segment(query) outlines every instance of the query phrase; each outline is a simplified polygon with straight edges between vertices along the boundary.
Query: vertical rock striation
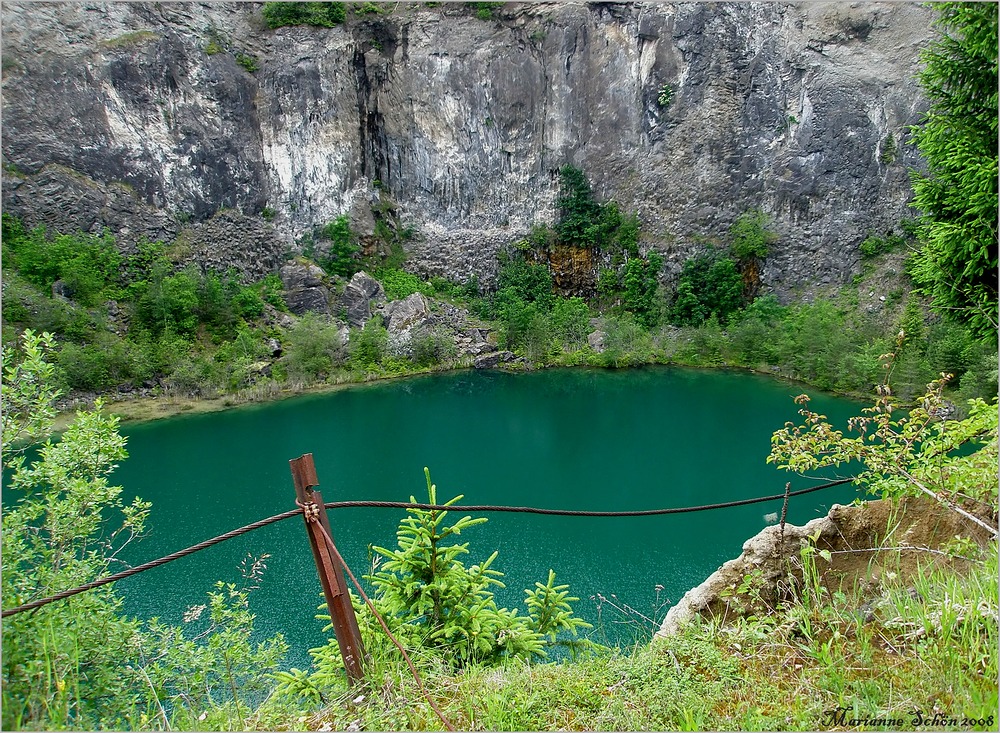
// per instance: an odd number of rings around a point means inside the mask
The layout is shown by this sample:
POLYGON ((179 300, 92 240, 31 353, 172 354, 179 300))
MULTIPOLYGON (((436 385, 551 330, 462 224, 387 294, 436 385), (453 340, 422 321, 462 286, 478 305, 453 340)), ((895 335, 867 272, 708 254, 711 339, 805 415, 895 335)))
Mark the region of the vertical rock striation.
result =
POLYGON ((905 132, 924 108, 914 77, 919 49, 930 36, 931 11, 910 3, 508 3, 492 22, 480 20, 461 4, 400 4, 390 13, 351 18, 343 28, 264 27, 259 5, 236 3, 66 3, 3 4, 3 203, 6 210, 61 229, 114 229, 126 244, 142 238, 169 238, 233 208, 259 230, 247 238, 245 273, 272 268, 273 255, 308 230, 346 212, 364 229, 387 197, 419 235, 407 244, 410 268, 426 276, 493 278, 498 248, 553 218, 559 167, 569 162, 585 171, 600 198, 614 198, 642 219, 645 246, 664 253, 671 274, 706 241, 722 238, 738 215, 756 207, 769 214, 780 237, 761 273, 763 285, 784 299, 816 285, 844 283, 859 267, 858 245, 870 230, 885 231, 907 214, 908 168, 919 162, 905 132), (250 73, 240 59, 253 58, 258 69, 250 73))

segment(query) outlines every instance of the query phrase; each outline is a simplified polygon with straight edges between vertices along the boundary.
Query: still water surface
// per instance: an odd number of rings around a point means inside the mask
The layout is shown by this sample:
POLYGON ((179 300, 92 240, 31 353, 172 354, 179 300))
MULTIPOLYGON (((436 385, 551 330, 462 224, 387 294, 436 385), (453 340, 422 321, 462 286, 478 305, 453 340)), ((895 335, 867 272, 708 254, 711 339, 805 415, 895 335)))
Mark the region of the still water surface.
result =
MULTIPOLYGON (((154 502, 149 535, 129 551, 134 565, 295 506, 288 460, 312 451, 325 500, 370 499, 427 501, 422 467, 429 466, 441 502, 464 493, 464 502, 596 510, 622 510, 699 505, 781 493, 788 476, 765 463, 772 432, 797 416, 792 399, 803 387, 749 374, 665 368, 614 371, 575 369, 533 373, 459 372, 380 383, 242 409, 126 426, 130 457, 114 475, 127 492, 154 502)), ((497 593, 501 605, 522 604, 523 589, 544 580, 551 567, 579 598, 577 613, 598 626, 595 639, 631 643, 639 628, 599 602, 599 594, 659 621, 666 609, 654 610, 665 598, 674 601, 741 550, 742 543, 766 525, 768 513, 780 512, 781 501, 689 514, 634 518, 577 518, 495 513, 460 538, 471 543, 467 566, 501 550, 493 567, 506 573, 507 589, 497 593)), ((130 614, 179 624, 186 607, 202 602, 216 580, 239 582, 238 564, 247 555, 271 554, 262 587, 251 596, 259 632, 283 632, 290 645, 289 664, 307 663, 306 649, 323 643, 322 623, 314 619, 321 596, 302 521, 294 517, 117 584, 130 614)), ((369 544, 393 547, 401 509, 343 509, 330 513, 337 546, 358 577, 370 566, 369 544)), ((856 496, 849 484, 791 500, 788 521, 801 524, 856 496)), ((851 401, 814 393, 812 407, 840 423, 858 407, 851 401)), ((792 489, 812 485, 799 478, 792 489)))

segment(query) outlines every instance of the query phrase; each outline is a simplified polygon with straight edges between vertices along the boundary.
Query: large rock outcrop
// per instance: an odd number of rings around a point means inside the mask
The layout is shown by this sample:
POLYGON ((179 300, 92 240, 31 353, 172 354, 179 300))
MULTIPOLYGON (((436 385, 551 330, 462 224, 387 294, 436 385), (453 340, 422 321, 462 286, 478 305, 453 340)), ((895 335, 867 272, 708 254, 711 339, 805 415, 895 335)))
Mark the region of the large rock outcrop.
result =
MULTIPOLYGON (((62 229, 112 229, 125 241, 174 237, 185 223, 207 221, 221 209, 235 209, 254 221, 261 234, 243 238, 249 251, 279 236, 289 248, 309 229, 348 212, 360 227, 373 226, 372 211, 388 196, 418 235, 407 243, 411 270, 463 280, 474 273, 488 284, 496 269, 496 249, 553 217, 559 167, 569 162, 585 171, 598 194, 640 214, 645 246, 661 250, 673 275, 704 242, 722 238, 740 213, 758 207, 770 215, 780 236, 761 274, 764 285, 784 298, 817 285, 844 283, 859 267, 858 245, 870 230, 885 231, 907 214, 908 167, 919 162, 905 132, 924 107, 914 78, 919 51, 929 37, 933 11, 912 3, 507 3, 491 21, 479 20, 464 3, 384 5, 384 13, 351 18, 343 28, 264 27, 259 4, 227 3, 3 3, 3 201, 5 210, 62 229)), ((271 259, 246 251, 261 268, 271 259)))
MULTIPOLYGON (((930 562, 947 563, 953 559, 939 549, 957 537, 966 537, 984 546, 992 537, 987 531, 933 500, 921 496, 894 500, 884 499, 846 506, 834 504, 826 516, 814 519, 803 526, 787 524, 769 526, 745 542, 740 556, 725 563, 702 583, 686 592, 677 604, 669 609, 656 636, 670 636, 697 618, 734 621, 740 616, 765 613, 790 599, 803 583, 802 547, 815 546, 815 569, 821 584, 831 592, 840 590, 875 599, 882 570, 900 575, 907 581, 930 562), (884 555, 876 548, 891 548, 884 555), (750 589, 736 590, 749 584, 750 589)), ((991 525, 996 526, 996 508, 987 506, 968 507, 991 525)))

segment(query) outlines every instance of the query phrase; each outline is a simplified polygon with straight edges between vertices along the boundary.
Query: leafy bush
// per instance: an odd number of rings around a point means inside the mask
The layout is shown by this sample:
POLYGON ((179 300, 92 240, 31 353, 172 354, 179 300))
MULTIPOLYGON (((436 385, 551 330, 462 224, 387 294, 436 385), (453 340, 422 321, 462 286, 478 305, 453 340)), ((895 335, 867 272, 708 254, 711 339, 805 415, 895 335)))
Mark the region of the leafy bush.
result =
POLYGON ((629 314, 605 318, 602 327, 605 333, 605 350, 599 356, 599 363, 603 366, 622 367, 648 363, 653 360, 653 344, 649 331, 645 329, 629 314))
POLYGON ((411 338, 410 347, 411 360, 418 366, 425 367, 448 362, 456 356, 456 348, 454 342, 448 335, 434 330, 415 335, 411 338))
POLYGON ((115 296, 121 275, 122 258, 110 233, 100 236, 84 234, 49 236, 43 226, 26 233, 19 221, 4 213, 4 239, 5 267, 15 267, 27 281, 47 291, 58 279, 63 282, 75 300, 84 305, 95 306, 101 299, 115 296))
POLYGON ((356 235, 350 228, 350 224, 347 215, 341 215, 333 221, 314 231, 313 235, 315 239, 330 241, 329 248, 326 254, 317 258, 318 264, 329 273, 348 278, 360 269, 360 264, 357 258, 360 248, 356 235))
POLYGON ((481 2, 467 2, 466 6, 475 10, 475 14, 478 19, 485 21, 493 20, 494 11, 505 4, 501 1, 483 1, 481 2))
POLYGON ((141 383, 152 376, 152 371, 141 349, 130 342, 105 333, 98 336, 94 343, 83 345, 71 342, 63 343, 59 349, 57 359, 60 375, 68 388, 90 391, 100 391, 134 382, 141 383))
POLYGON ((665 108, 669 105, 673 98, 674 94, 673 90, 669 84, 663 84, 659 89, 657 93, 657 103, 661 108, 665 108))
MULTIPOLYGON (((127 541, 142 533, 150 505, 137 499, 127 506, 120 500, 121 490, 107 481, 117 462, 126 457, 125 440, 117 433, 117 418, 102 416, 99 403, 94 412, 80 413, 58 442, 46 441, 31 460, 17 442, 26 437, 38 437, 50 431, 57 391, 51 388, 55 369, 45 360, 54 347, 50 336, 25 332, 19 360, 10 348, 3 349, 3 462, 6 490, 18 498, 5 508, 2 519, 3 607, 7 608, 81 584, 106 574, 113 556, 127 541), (124 520, 117 530, 104 524, 114 513, 124 520)), ((7 730, 55 725, 84 729, 117 719, 140 682, 123 662, 134 658, 133 641, 138 624, 117 615, 120 600, 110 586, 81 595, 70 604, 53 605, 3 620, 3 727, 7 730)))
MULTIPOLYGON (((638 256, 639 221, 635 215, 624 216, 614 201, 602 205, 595 199, 589 182, 582 171, 569 164, 560 169, 560 190, 557 203, 559 215, 555 230, 559 243, 577 247, 600 248, 608 252, 627 253, 632 256, 638 256)), ((528 240, 535 245, 540 232, 533 230, 534 240, 528 240)))
POLYGON ((386 329, 380 322, 378 318, 372 318, 366 322, 362 329, 352 329, 347 349, 349 366, 353 369, 366 372, 375 372, 382 365, 387 356, 388 336, 386 329))
POLYGON ((287 305, 284 300, 283 295, 284 286, 279 276, 274 273, 270 273, 261 282, 260 286, 261 290, 261 297, 264 302, 272 306, 278 310, 287 312, 287 305))
MULTIPOLYGON (((121 599, 111 585, 93 589, 71 599, 3 619, 3 729, 66 729, 231 728, 248 726, 245 714, 270 693, 271 677, 287 647, 280 636, 252 645, 253 617, 246 609, 247 594, 257 586, 264 564, 255 560, 245 577, 254 585, 219 584, 210 598, 210 620, 196 640, 186 638, 180 628, 152 622, 148 631, 137 621, 121 615, 121 599)), ((50 334, 24 333, 19 357, 10 349, 3 349, 3 464, 6 491, 16 497, 7 502, 2 516, 2 596, 4 610, 106 576, 123 547, 143 535, 151 505, 137 498, 125 505, 121 487, 110 485, 109 475, 127 455, 116 417, 103 415, 100 400, 92 412, 81 412, 57 442, 47 438, 37 450, 27 451, 24 440, 41 438, 51 431, 58 391, 52 387, 56 372, 47 359, 55 347, 50 334)), ((190 608, 184 619, 189 624, 209 606, 190 608)))
POLYGON ((168 263, 162 262, 156 264, 147 288, 136 303, 136 319, 138 324, 148 329, 154 334, 172 331, 181 334, 193 334, 198 324, 199 292, 200 277, 195 269, 171 274, 168 263))
POLYGON ((625 267, 621 297, 622 306, 628 311, 634 314, 641 324, 647 328, 655 326, 660 319, 660 302, 657 296, 658 284, 658 277, 663 265, 663 257, 652 251, 645 260, 634 257, 628 261, 625 267))
POLYGON ((453 297, 461 294, 462 290, 461 286, 441 276, 432 276, 428 281, 433 295, 447 297, 453 297))
POLYGON ((343 23, 346 19, 346 4, 341 2, 265 2, 262 13, 268 27, 272 29, 290 25, 309 25, 323 27, 334 27, 343 23))
POLYGON ((308 383, 328 376, 334 365, 343 361, 343 348, 339 331, 335 325, 316 313, 308 312, 286 334, 283 346, 284 353, 282 359, 288 380, 294 383, 308 383))
MULTIPOLYGON (((772 451, 767 460, 780 468, 802 474, 821 468, 856 461, 862 466, 856 481, 874 494, 886 497, 917 496, 926 495, 954 511, 964 512, 958 505, 968 498, 989 508, 997 503, 997 408, 981 400, 973 400, 969 406, 969 416, 962 420, 933 419, 945 405, 943 394, 944 378, 930 383, 918 406, 907 412, 888 390, 883 390, 872 406, 848 422, 846 434, 833 428, 824 417, 810 410, 807 394, 796 397, 804 423, 797 426, 790 422, 772 436, 772 451)), ((996 528, 974 520, 987 528, 996 536, 996 528)))
POLYGON ((777 241, 777 235, 767 229, 768 217, 762 212, 758 210, 745 213, 739 217, 729 230, 732 238, 732 251, 737 260, 743 262, 754 259, 763 259, 767 257, 770 245, 777 241))
POLYGON ((515 297, 508 291, 501 291, 497 302, 499 311, 497 317, 500 324, 500 344, 507 349, 524 351, 527 357, 534 362, 542 362, 547 358, 552 350, 552 327, 547 313, 538 303, 528 303, 515 297))
POLYGON ((420 292, 426 295, 434 295, 434 289, 415 275, 399 269, 380 269, 375 272, 374 276, 382 283, 387 299, 391 301, 405 298, 416 292, 420 292))
POLYGON ((572 347, 586 344, 587 335, 591 332, 590 321, 590 311, 585 302, 579 297, 571 298, 557 298, 553 306, 550 317, 553 335, 561 341, 563 345, 572 347))
POLYGON ((553 298, 551 273, 545 265, 528 263, 519 257, 514 256, 502 261, 501 268, 498 274, 498 286, 497 299, 506 302, 515 299, 528 303, 536 303, 544 310, 550 309, 553 298))
MULTIPOLYGON (((235 58, 236 62, 249 73, 254 73, 259 70, 259 63, 257 58, 251 55, 240 53, 236 53, 235 58)), ((273 218, 273 214, 272 212, 271 218, 273 218)))
POLYGON ((905 244, 905 239, 899 235, 893 234, 889 234, 884 237, 880 237, 873 234, 870 234, 861 244, 859 248, 863 257, 868 258, 872 258, 899 248, 905 244))
POLYGON ((710 253, 687 260, 684 264, 673 303, 669 311, 669 321, 676 325, 697 325, 713 314, 723 323, 742 305, 743 280, 731 258, 714 253, 710 253))

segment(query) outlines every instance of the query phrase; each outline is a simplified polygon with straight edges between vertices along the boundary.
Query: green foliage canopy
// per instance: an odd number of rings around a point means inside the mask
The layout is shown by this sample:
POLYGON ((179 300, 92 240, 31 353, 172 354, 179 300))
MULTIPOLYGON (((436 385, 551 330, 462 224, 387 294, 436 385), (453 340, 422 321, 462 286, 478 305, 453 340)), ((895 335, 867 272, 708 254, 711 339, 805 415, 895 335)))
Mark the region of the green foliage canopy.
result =
POLYGON ((96 305, 102 298, 115 297, 121 276, 122 257, 118 251, 113 237, 109 234, 99 236, 83 234, 49 236, 44 226, 27 232, 16 218, 3 214, 3 243, 5 266, 13 266, 31 283, 47 291, 58 279, 63 282, 74 299, 86 306, 96 305))
POLYGON ((315 233, 315 238, 328 240, 330 244, 326 255, 317 259, 318 264, 331 274, 348 278, 360 269, 357 257, 360 247, 355 233, 351 230, 348 215, 341 215, 333 221, 318 229, 315 233))
POLYGON ((747 261, 753 259, 763 259, 767 257, 770 245, 777 241, 777 235, 767 229, 768 219, 764 213, 758 210, 745 213, 739 217, 729 230, 732 238, 732 252, 738 261, 747 261))
POLYGON ((340 2, 265 2, 263 9, 263 16, 269 28, 273 29, 290 25, 309 25, 323 27, 334 27, 343 23, 346 19, 346 3, 340 2))
POLYGON ((676 325, 698 325, 714 314, 722 322, 741 307, 743 287, 742 278, 732 258, 714 253, 708 253, 685 261, 679 281, 676 296, 669 313, 670 321, 676 325))

